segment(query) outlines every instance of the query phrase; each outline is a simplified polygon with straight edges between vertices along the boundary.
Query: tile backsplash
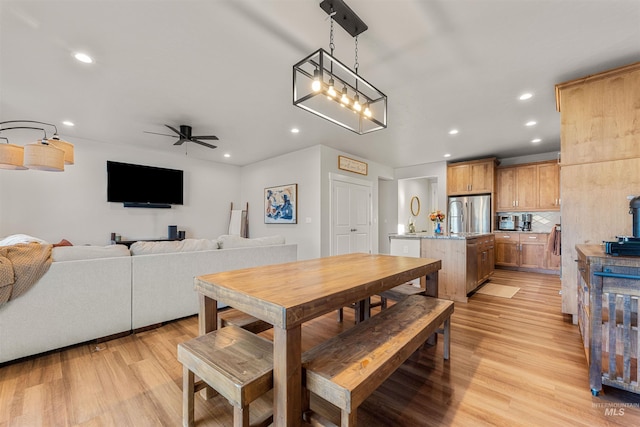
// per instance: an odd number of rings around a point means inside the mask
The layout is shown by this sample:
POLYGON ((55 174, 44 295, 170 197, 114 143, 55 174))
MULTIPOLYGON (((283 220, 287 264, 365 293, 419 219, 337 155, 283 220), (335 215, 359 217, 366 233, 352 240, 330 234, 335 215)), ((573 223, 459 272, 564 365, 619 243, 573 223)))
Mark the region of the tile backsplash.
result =
MULTIPOLYGON (((550 212, 530 212, 532 215, 532 224, 531 231, 534 232, 546 233, 550 232, 553 227, 561 222, 561 217, 560 212, 556 211, 552 211, 550 212)), ((499 212, 498 215, 512 215, 520 217, 524 213, 528 212, 499 212)))

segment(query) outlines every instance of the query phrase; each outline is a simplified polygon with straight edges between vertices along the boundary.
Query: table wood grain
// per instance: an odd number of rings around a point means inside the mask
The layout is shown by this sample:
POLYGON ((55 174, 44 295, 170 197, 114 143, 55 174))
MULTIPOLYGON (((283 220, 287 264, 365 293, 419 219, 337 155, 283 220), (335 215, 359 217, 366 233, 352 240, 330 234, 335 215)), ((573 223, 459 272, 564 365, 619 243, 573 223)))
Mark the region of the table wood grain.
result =
POLYGON ((195 289, 200 293, 200 334, 216 329, 216 301, 220 301, 244 312, 274 325, 274 426, 299 426, 301 421, 301 325, 305 322, 354 302, 359 301, 417 278, 426 277, 420 282, 427 288, 427 294, 437 296, 437 277, 441 264, 441 260, 358 253, 243 269, 199 276, 194 279, 195 289))

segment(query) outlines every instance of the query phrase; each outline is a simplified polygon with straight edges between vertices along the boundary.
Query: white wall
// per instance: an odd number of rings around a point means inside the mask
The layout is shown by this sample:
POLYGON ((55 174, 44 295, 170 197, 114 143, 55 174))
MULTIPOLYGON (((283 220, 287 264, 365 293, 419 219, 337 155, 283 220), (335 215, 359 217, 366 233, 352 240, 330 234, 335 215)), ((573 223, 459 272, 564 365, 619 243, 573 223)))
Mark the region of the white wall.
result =
POLYGON ((66 166, 64 172, 48 172, 32 170, 20 171, 0 170, 0 237, 20 233, 29 234, 54 243, 64 238, 75 244, 105 245, 109 243, 111 231, 120 234, 123 239, 167 238, 167 225, 177 225, 179 230, 186 230, 187 237, 204 238, 214 238, 227 232, 230 202, 240 203, 240 167, 192 159, 182 154, 178 155, 131 147, 76 139, 74 143, 75 149, 75 165, 66 166), (184 205, 166 209, 124 208, 121 203, 110 203, 106 201, 106 160, 111 160, 184 170, 184 205))
MULTIPOLYGON (((425 185, 429 186, 429 195, 424 197, 429 201, 427 205, 423 203, 420 215, 421 220, 425 220, 427 214, 436 209, 446 212, 447 208, 446 180, 447 170, 447 163, 443 161, 395 169, 395 176, 398 183, 398 223, 404 224, 406 230, 408 217, 403 211, 409 212, 409 205, 412 194, 408 192, 404 193, 400 187, 407 183, 411 183, 416 178, 424 178, 429 180, 425 185), (404 184, 399 183, 405 179, 404 184), (403 200, 406 199, 406 204, 403 200)), ((429 230, 429 224, 427 223, 427 230, 429 230)), ((415 181, 418 182, 427 182, 425 181, 415 181)))
POLYGON ((386 180, 380 179, 378 184, 379 206, 379 226, 378 247, 379 253, 390 254, 390 249, 389 234, 393 233, 397 233, 398 215, 398 188, 397 181, 393 180, 386 180))
POLYGON ((370 181, 372 185, 372 224, 371 231, 372 253, 378 253, 379 249, 378 245, 379 239, 379 206, 378 183, 379 179, 393 179, 393 169, 387 166, 379 164, 357 156, 325 146, 321 146, 322 165, 321 172, 321 192, 322 196, 321 203, 322 230, 321 239, 321 256, 329 256, 331 253, 331 247, 330 222, 331 214, 330 209, 331 205, 330 201, 331 197, 330 190, 330 174, 334 174, 346 176, 365 181, 370 181), (364 175, 342 170, 338 168, 338 156, 341 155, 367 163, 368 167, 367 175, 364 175))
POLYGON ((249 237, 260 237, 278 234, 283 235, 288 243, 296 243, 298 247, 298 260, 320 258, 321 226, 320 166, 321 162, 320 146, 314 146, 242 167, 241 172, 241 193, 242 203, 249 202, 249 237), (298 224, 264 224, 264 188, 269 187, 290 184, 298 184, 298 197, 297 206, 298 224))
POLYGON ((411 178, 407 179, 398 180, 398 219, 401 224, 404 220, 405 230, 408 233, 408 224, 411 217, 414 221, 416 232, 431 231, 432 225, 428 216, 435 204, 431 199, 431 191, 433 179, 429 178, 411 178), (414 217, 411 212, 411 201, 414 196, 417 197, 420 203, 420 210, 418 215, 414 217))

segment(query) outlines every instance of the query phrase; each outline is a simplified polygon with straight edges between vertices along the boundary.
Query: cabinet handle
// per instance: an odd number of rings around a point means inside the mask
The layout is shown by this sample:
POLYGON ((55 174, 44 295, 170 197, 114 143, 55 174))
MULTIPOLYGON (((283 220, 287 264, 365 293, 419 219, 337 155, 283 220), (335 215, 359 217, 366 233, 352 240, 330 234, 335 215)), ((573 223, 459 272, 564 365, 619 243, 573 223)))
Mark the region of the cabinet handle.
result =
POLYGON ((537 239, 537 236, 528 236, 529 239, 537 239))

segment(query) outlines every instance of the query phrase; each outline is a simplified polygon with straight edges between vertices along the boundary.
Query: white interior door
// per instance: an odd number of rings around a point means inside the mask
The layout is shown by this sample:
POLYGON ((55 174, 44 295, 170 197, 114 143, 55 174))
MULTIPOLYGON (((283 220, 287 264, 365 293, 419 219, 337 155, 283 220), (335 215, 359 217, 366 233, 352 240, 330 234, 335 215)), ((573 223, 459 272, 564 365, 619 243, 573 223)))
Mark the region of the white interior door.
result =
POLYGON ((358 252, 371 253, 371 221, 372 211, 370 186, 332 179, 332 255, 338 255, 358 252))

